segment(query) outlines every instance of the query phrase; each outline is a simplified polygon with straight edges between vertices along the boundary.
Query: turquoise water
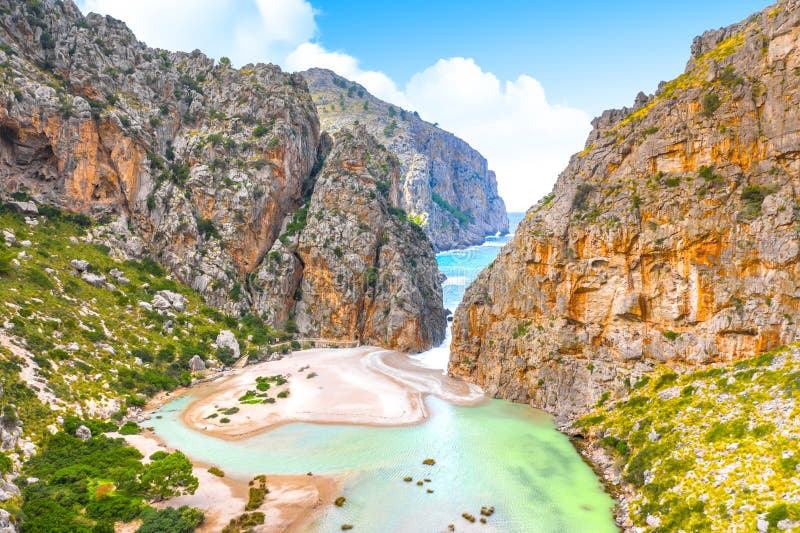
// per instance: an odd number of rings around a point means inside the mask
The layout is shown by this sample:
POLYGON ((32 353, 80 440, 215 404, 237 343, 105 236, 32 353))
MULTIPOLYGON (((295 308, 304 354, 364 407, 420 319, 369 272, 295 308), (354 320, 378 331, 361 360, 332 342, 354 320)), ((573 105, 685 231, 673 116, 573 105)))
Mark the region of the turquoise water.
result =
MULTIPOLYGON (((193 399, 185 396, 162 407, 148 423, 163 440, 195 459, 218 465, 230 476, 248 479, 260 473, 287 474, 332 474, 343 477, 343 495, 348 499, 344 508, 330 507, 309 527, 311 532, 335 532, 345 523, 355 524, 355 531, 382 532, 446 532, 448 524, 456 524, 456 531, 597 533, 617 531, 610 514, 612 503, 593 473, 544 412, 495 399, 477 407, 456 407, 433 397, 426 398, 431 417, 420 425, 390 428, 294 423, 233 443, 194 431, 181 424, 180 414, 193 399), (466 511, 478 517, 482 506, 496 507, 487 525, 467 523, 460 515, 466 511), (435 466, 422 465, 424 458, 435 458, 435 466), (432 479, 422 487, 416 486, 416 480, 432 479), (404 483, 405 476, 414 477, 414 483, 404 483)), ((438 255, 442 269, 451 281, 455 276, 471 272, 472 277, 492 260, 508 237, 497 237, 492 243, 463 252, 449 252, 438 255)), ((445 288, 447 301, 458 303, 466 284, 451 282, 445 288)))

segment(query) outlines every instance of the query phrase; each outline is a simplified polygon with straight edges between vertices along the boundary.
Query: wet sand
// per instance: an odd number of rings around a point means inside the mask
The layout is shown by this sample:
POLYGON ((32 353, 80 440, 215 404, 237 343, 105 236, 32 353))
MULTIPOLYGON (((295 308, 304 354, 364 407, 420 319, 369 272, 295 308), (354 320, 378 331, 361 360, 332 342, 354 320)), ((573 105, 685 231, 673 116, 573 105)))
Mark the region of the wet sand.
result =
POLYGON ((444 375, 439 371, 424 367, 404 354, 373 347, 362 347, 351 349, 316 349, 299 352, 281 360, 249 366, 228 377, 194 387, 190 393, 198 399, 188 406, 182 418, 188 427, 225 439, 241 439, 290 422, 392 426, 415 424, 425 420, 427 413, 423 398, 424 394, 432 394, 450 402, 470 405, 480 403, 484 398, 482 391, 477 387, 444 375), (249 391, 258 392, 256 378, 282 375, 288 382, 278 387, 273 383, 267 393, 275 403, 242 404, 239 399, 249 391), (288 391, 288 398, 277 397, 280 391, 288 391), (236 413, 226 414, 226 409, 238 409, 236 413))

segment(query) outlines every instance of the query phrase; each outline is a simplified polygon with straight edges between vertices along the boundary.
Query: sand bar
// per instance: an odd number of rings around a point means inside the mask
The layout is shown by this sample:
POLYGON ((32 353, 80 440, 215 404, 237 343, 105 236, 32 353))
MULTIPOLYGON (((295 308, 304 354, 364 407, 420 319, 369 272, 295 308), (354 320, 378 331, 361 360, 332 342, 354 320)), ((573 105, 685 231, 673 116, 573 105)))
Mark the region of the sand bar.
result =
POLYGON ((191 392, 197 400, 187 407, 182 417, 188 427, 225 439, 241 439, 290 422, 394 426, 417 424, 427 417, 423 395, 432 394, 454 403, 477 404, 485 399, 479 387, 449 377, 438 371, 420 365, 404 354, 374 347, 361 347, 350 349, 314 349, 297 352, 283 359, 249 366, 228 377, 194 387, 191 392), (288 382, 279 386, 273 382, 268 391, 257 391, 257 377, 283 376, 288 382), (247 404, 240 401, 248 393, 259 393, 274 399, 274 403, 247 404), (278 397, 280 392, 288 392, 288 397, 278 397))

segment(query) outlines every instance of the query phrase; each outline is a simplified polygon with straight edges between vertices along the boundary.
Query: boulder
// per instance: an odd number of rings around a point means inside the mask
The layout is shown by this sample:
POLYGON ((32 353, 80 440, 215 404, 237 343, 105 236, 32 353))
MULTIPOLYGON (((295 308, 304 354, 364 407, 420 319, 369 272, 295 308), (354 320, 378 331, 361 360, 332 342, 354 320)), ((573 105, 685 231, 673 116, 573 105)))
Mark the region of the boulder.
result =
POLYGON ((78 259, 74 259, 70 261, 71 266, 80 272, 84 272, 88 270, 89 265, 88 261, 78 259))
POLYGON ((13 523, 12 523, 10 514, 6 511, 0 508, 0 533, 15 533, 18 531, 13 523))
MULTIPOLYGON (((20 494, 19 488, 14 484, 0 479, 0 502, 4 502, 20 494)), ((0 517, 0 521, 2 520, 0 517)), ((2 531, 1 527, 0 531, 2 531)))
POLYGON ((234 356, 237 360, 240 356, 240 347, 238 342, 235 336, 231 331, 227 330, 221 330, 216 339, 216 343, 218 347, 223 348, 228 348, 232 350, 234 356))
POLYGON ((206 369, 206 365, 204 361, 198 355, 194 355, 188 362, 189 369, 193 372, 197 372, 202 371, 206 369))
POLYGON ((186 307, 186 301, 183 295, 167 290, 161 290, 156 293, 153 302, 153 306, 157 309, 166 309, 171 308, 178 312, 184 312, 186 307), (158 300, 158 306, 156 303, 158 300))
POLYGON ((109 272, 110 276, 116 280, 116 281, 122 285, 126 285, 130 283, 130 280, 125 276, 123 272, 115 268, 109 272))
POLYGON ((81 277, 84 281, 91 285, 95 287, 101 288, 106 286, 106 280, 105 276, 92 273, 88 272, 82 272, 81 277))
POLYGON ((27 201, 12 201, 8 203, 14 210, 20 213, 31 215, 38 215, 39 213, 37 206, 33 202, 27 201))
POLYGON ((75 436, 83 441, 89 440, 92 436, 90 429, 84 425, 82 425, 77 428, 75 432, 75 436))

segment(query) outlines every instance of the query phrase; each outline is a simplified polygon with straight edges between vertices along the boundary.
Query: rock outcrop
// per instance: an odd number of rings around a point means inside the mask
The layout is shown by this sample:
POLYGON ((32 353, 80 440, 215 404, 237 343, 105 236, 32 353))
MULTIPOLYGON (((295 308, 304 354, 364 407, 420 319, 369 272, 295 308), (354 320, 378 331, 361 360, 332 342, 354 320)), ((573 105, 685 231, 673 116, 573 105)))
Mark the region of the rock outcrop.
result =
POLYGON ((401 181, 401 200, 399 206, 421 223, 437 250, 456 248, 483 243, 485 235, 508 232, 508 220, 504 202, 498 194, 495 174, 489 169, 485 158, 460 138, 423 120, 415 113, 383 101, 373 96, 362 86, 325 69, 311 69, 301 74, 307 81, 323 127, 326 131, 335 132, 359 123, 399 158, 401 181))
POLYGON ((340 131, 319 175, 308 205, 272 249, 257 276, 266 283, 271 279, 274 284, 266 289, 260 308, 282 310, 294 315, 297 328, 301 336, 311 338, 350 338, 366 343, 397 347, 403 351, 416 352, 443 341, 446 324, 435 256, 431 243, 419 227, 408 219, 400 207, 400 166, 395 156, 379 146, 363 125, 340 131))
MULTIPOLYGON (((114 248, 133 258, 151 254, 179 280, 201 293, 208 303, 236 315, 251 313, 268 318, 273 327, 284 327, 290 319, 290 309, 269 310, 259 307, 273 281, 259 276, 267 252, 275 247, 280 233, 311 195, 328 146, 322 139, 317 112, 302 75, 283 73, 278 66, 259 64, 233 69, 224 58, 218 64, 198 51, 187 53, 154 50, 139 42, 121 21, 93 14, 84 17, 71 0, 24 2, 0 0, 0 192, 25 204, 51 205, 111 222, 99 234, 114 240, 114 248)), ((340 205, 326 205, 330 210, 348 212, 363 199, 351 195, 339 195, 340 205)), ((389 313, 373 318, 394 332, 400 318, 389 313)), ((176 307, 163 293, 152 303, 157 309, 176 307)), ((405 317, 404 325, 425 323, 424 317, 405 317)), ((430 336, 423 330, 403 334, 425 340, 430 336)), ((105 284, 106 280, 90 278, 88 283, 105 284)), ((407 249, 412 262, 419 252, 407 249)))
POLYGON ((800 338, 800 274, 798 237, 800 174, 800 4, 795 0, 781 2, 741 23, 697 37, 685 73, 660 87, 654 96, 639 95, 633 108, 605 112, 595 121, 584 151, 573 156, 551 194, 530 209, 513 239, 468 290, 454 320, 450 372, 478 382, 492 395, 539 406, 568 419, 580 414, 609 394, 623 391, 655 362, 696 365, 742 359, 800 338))

